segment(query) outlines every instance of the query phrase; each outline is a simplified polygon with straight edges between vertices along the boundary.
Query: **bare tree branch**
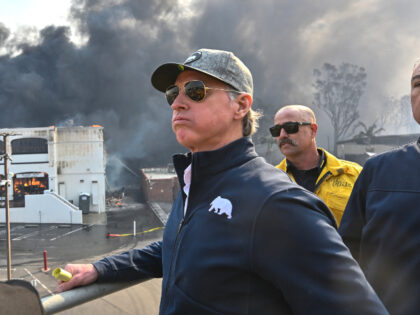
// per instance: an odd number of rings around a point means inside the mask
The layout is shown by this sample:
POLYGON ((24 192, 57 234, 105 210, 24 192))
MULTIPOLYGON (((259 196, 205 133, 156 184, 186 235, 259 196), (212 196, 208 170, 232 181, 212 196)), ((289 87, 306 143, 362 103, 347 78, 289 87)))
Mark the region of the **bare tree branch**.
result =
POLYGON ((315 89, 313 104, 324 111, 330 119, 334 130, 334 152, 336 155, 337 149, 337 141, 342 140, 348 134, 351 127, 360 117, 358 109, 360 99, 364 92, 366 85, 366 79, 367 75, 365 69, 361 67, 347 63, 342 63, 338 68, 332 64, 325 63, 321 69, 314 69, 315 82, 313 86, 315 89))

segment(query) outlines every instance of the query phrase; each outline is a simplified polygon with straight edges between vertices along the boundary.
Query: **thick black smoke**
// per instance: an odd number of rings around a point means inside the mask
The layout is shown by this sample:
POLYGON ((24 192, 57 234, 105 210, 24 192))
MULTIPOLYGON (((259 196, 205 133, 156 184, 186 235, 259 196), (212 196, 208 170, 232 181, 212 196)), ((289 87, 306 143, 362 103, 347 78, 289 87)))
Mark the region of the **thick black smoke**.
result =
MULTIPOLYGON (((41 30, 39 43, 31 44, 24 42, 17 43, 15 48, 22 52, 16 56, 7 54, 0 57, 0 104, 1 108, 0 127, 28 127, 57 125, 72 122, 76 125, 100 124, 104 126, 108 152, 123 157, 135 157, 157 163, 163 163, 170 160, 170 153, 180 150, 170 130, 170 107, 165 104, 164 97, 153 89, 150 83, 150 75, 159 62, 176 56, 174 45, 176 41, 176 32, 167 19, 165 11, 160 6, 170 7, 169 4, 149 5, 145 0, 142 6, 136 0, 118 5, 103 5, 103 1, 75 2, 72 11, 72 18, 87 42, 80 47, 76 46, 70 39, 70 28, 66 27, 49 26, 41 30)), ((0 37, 2 44, 8 36, 8 29, 1 27, 0 37)), ((178 54, 187 55, 181 50, 178 54)))
MULTIPOLYGON (((162 94, 154 90, 150 83, 150 75, 157 66, 166 61, 182 61, 192 52, 201 47, 232 50, 246 63, 254 74, 256 107, 263 108, 267 116, 263 124, 265 128, 271 121, 273 112, 285 104, 312 104, 313 69, 321 67, 324 62, 336 64, 349 62, 365 68, 368 75, 368 84, 361 108, 362 121, 371 123, 389 96, 397 98, 409 93, 409 80, 412 64, 419 55, 420 40, 418 36, 420 23, 416 14, 418 3, 414 0, 388 0, 386 5, 374 0, 364 1, 326 0, 317 1, 267 0, 256 1, 248 0, 199 0, 190 2, 166 0, 123 0, 119 1, 77 0, 73 4, 69 15, 73 27, 49 26, 39 31, 39 41, 34 43, 23 36, 12 36, 6 25, 0 24, 0 93, 0 128, 47 126, 72 122, 76 125, 100 124, 105 127, 108 152, 121 157, 140 159, 145 166, 167 164, 173 152, 183 151, 176 142, 170 128, 170 110, 162 94), (70 40, 71 30, 86 41, 79 46, 70 40)), ((330 123, 320 111, 315 108, 320 124, 319 144, 328 147, 328 137, 331 133, 330 123)), ((267 132, 261 129, 260 136, 267 132)))

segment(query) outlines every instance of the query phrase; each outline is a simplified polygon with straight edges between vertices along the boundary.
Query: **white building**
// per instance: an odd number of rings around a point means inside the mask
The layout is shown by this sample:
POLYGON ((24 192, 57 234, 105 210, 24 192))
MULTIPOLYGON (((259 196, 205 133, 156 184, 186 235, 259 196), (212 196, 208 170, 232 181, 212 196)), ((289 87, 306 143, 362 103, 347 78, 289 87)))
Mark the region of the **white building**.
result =
MULTIPOLYGON (((82 223, 82 212, 105 212, 105 161, 103 141, 103 127, 94 125, 90 127, 56 127, 0 129, 0 133, 9 133, 8 146, 8 152, 12 159, 9 163, 9 175, 11 182, 9 188, 11 222, 68 223, 82 223)), ((3 159, 0 163, 0 177, 4 178, 4 162, 3 159)), ((0 207, 0 222, 4 222, 5 218, 4 212, 0 207)), ((0 155, 4 154, 2 137, 0 139, 0 155)))

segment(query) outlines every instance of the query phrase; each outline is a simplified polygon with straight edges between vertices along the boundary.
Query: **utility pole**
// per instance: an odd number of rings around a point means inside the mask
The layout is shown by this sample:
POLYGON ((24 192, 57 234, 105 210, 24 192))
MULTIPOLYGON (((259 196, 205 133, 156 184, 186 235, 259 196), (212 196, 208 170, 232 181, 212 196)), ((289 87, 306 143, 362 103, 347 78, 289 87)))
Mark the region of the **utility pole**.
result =
POLYGON ((8 161, 11 159, 8 153, 8 147, 7 145, 9 136, 13 134, 10 133, 2 133, 0 136, 3 136, 4 153, 2 157, 4 164, 4 181, 2 181, 2 186, 4 183, 5 191, 5 218, 6 224, 7 242, 7 262, 8 280, 11 280, 11 246, 10 227, 10 223, 9 200, 9 194, 8 189, 10 182, 8 176, 9 171, 8 168, 8 161))

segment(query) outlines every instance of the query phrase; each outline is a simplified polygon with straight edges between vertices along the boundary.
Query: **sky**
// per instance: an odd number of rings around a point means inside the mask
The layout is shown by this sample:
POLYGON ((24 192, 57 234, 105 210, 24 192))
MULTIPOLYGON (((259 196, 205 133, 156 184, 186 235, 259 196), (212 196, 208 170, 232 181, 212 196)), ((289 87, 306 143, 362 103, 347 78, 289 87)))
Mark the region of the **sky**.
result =
POLYGON ((12 1, 0 0, 0 128, 99 124, 105 127, 107 152, 123 157, 143 160, 145 165, 170 163, 170 154, 184 150, 178 146, 170 128, 171 111, 162 94, 153 89, 150 83, 150 75, 157 66, 168 61, 182 62, 198 48, 213 48, 233 51, 250 68, 254 78, 254 108, 264 108, 262 127, 256 137, 268 136, 268 127, 276 110, 287 104, 303 104, 312 107, 317 117, 319 127, 317 144, 331 150, 332 128, 329 119, 320 109, 312 105, 314 92, 314 69, 322 69, 324 62, 336 65, 350 63, 366 69, 366 88, 359 104, 360 120, 367 125, 386 121, 382 134, 409 133, 420 132, 420 128, 410 116, 410 106, 407 97, 410 91, 410 78, 414 61, 420 57, 420 23, 417 0, 299 0, 230 0, 64 0, 12 1), (393 115, 403 115, 403 119, 392 119, 393 115), (385 121, 382 115, 393 110, 385 121), (397 126, 397 121, 407 122, 397 126))
POLYGON ((35 27, 39 29, 51 24, 60 25, 69 24, 67 20, 68 15, 71 2, 67 0, 0 0, 0 21, 13 30, 24 26, 35 27))

